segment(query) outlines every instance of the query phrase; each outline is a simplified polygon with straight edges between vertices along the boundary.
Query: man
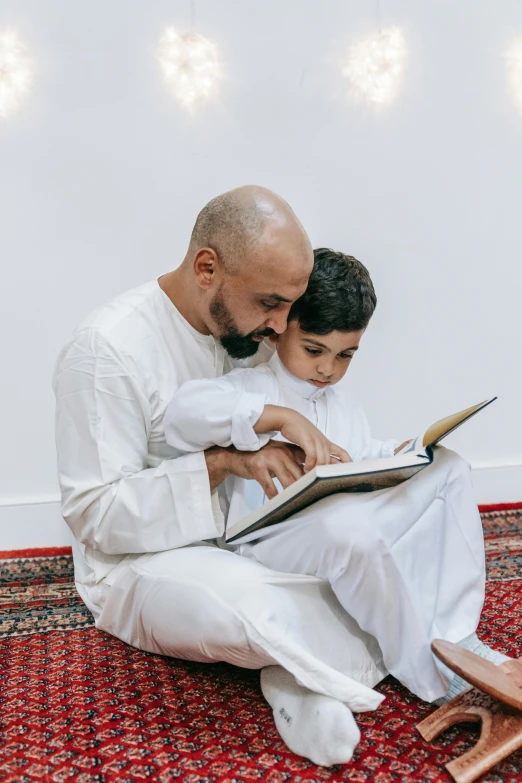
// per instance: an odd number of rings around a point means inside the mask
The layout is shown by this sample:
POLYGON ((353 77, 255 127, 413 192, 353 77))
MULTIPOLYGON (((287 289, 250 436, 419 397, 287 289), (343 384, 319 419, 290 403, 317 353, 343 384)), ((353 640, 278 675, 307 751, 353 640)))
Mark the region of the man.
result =
POLYGON ((73 547, 77 588, 100 628, 141 649, 198 661, 224 660, 247 668, 262 668, 262 686, 283 739, 293 751, 324 765, 348 761, 360 736, 350 710, 374 709, 383 698, 371 689, 389 670, 423 699, 432 700, 445 694, 450 675, 428 650, 433 635, 457 641, 474 633, 481 611, 484 586, 484 557, 480 520, 473 499, 468 466, 444 449, 439 460, 392 495, 339 496, 305 510, 306 526, 318 519, 318 549, 339 560, 339 574, 353 598, 352 617, 342 610, 322 576, 315 553, 291 544, 293 519, 282 528, 281 548, 271 535, 257 549, 259 563, 228 550, 223 541, 226 511, 225 479, 232 475, 259 481, 270 498, 274 493, 274 476, 286 487, 302 475, 302 452, 288 444, 272 442, 256 453, 217 448, 181 456, 165 443, 162 423, 165 409, 176 388, 186 380, 218 376, 248 359, 252 364, 269 358, 264 336, 284 331, 290 306, 305 290, 314 259, 309 239, 289 205, 273 193, 256 186, 229 191, 210 202, 198 216, 185 259, 175 271, 125 294, 97 310, 77 329, 60 354, 55 372, 57 447, 63 514, 74 535, 73 547), (395 541, 380 535, 381 527, 401 532, 395 541), (387 577, 393 578, 394 592, 388 589, 387 577))

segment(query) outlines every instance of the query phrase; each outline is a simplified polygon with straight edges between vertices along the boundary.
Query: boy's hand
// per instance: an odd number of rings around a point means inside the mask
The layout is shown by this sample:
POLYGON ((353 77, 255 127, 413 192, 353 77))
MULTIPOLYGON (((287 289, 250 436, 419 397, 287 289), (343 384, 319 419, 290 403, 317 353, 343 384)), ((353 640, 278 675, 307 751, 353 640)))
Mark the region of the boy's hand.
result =
POLYGON ((329 441, 305 416, 291 409, 284 409, 284 413, 279 431, 283 437, 301 447, 305 454, 304 469, 305 473, 319 465, 334 464, 339 461, 345 463, 353 460, 345 450, 329 441))
POLYGON ((411 443, 413 439, 410 439, 404 442, 394 450, 394 454, 397 455, 397 453, 401 451, 405 446, 411 443))

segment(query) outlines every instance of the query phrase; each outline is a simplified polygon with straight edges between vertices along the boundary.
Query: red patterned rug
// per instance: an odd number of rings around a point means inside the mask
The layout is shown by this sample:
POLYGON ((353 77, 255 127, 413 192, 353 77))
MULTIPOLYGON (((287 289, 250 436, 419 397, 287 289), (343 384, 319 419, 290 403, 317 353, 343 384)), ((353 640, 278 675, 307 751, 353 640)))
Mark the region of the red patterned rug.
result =
MULTIPOLYGON (((474 728, 451 728, 432 744, 425 743, 415 731, 415 724, 432 710, 389 677, 377 687, 388 697, 376 712, 357 715, 362 737, 351 764, 324 769, 297 757, 284 747, 273 725, 271 713, 260 692, 258 673, 222 664, 205 666, 140 652, 94 628, 91 616, 75 592, 70 550, 28 550, 23 553, 2 553, 0 565, 0 780, 9 783, 95 783, 151 781, 193 783, 268 783, 340 781, 387 783, 451 781, 443 765, 472 746, 478 735, 474 728)), ((488 567, 487 596, 480 631, 483 641, 512 656, 522 656, 522 641, 518 632, 522 618, 522 503, 514 507, 483 511, 488 567)), ((522 780, 522 754, 520 750, 481 779, 481 783, 512 783, 522 780)))

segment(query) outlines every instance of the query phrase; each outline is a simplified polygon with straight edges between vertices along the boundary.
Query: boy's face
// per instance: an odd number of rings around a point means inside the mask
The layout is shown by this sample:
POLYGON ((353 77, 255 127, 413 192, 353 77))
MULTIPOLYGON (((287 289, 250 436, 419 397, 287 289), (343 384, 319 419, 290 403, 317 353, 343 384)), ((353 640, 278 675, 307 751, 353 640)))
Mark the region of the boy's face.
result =
POLYGON ((342 379, 355 353, 358 349, 360 340, 365 330, 349 332, 333 331, 326 335, 318 335, 302 331, 297 320, 292 320, 284 333, 270 338, 276 344, 279 357, 284 365, 295 377, 308 382, 320 388, 334 384, 342 379))

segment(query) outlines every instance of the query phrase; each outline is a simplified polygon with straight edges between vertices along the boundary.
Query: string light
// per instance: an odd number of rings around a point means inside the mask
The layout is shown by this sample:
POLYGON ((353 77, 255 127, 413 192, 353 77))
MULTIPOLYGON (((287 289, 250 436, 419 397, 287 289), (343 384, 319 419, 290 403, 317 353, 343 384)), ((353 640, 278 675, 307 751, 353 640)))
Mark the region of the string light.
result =
POLYGON ((217 54, 216 46, 203 36, 192 31, 183 32, 169 26, 159 42, 158 58, 167 87, 184 107, 190 108, 204 101, 210 94, 221 74, 217 54))
POLYGON ((508 92, 513 102, 522 114, 522 39, 516 39, 508 50, 505 57, 506 61, 507 81, 508 92))
POLYGON ((25 95, 31 87, 33 76, 33 67, 26 48, 19 39, 15 31, 7 30, 0 34, 0 118, 6 118, 18 109, 25 95))
POLYGON ((407 57, 407 48, 403 33, 399 28, 393 27, 381 30, 376 36, 370 36, 359 41, 349 48, 346 61, 342 73, 350 81, 350 92, 353 98, 382 106, 391 103, 398 93, 407 57))

